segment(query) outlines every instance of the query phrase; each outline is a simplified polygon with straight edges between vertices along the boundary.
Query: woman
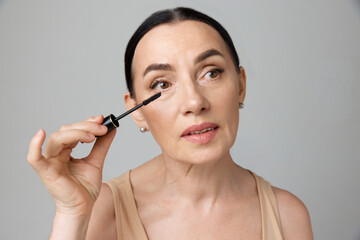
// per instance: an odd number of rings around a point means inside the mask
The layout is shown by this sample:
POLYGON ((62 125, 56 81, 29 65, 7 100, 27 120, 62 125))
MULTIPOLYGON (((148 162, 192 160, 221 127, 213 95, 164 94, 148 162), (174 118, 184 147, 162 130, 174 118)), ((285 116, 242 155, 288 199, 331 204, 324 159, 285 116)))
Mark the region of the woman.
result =
POLYGON ((159 99, 132 114, 133 119, 142 131, 150 131, 162 149, 162 154, 114 179, 102 184, 102 168, 105 157, 115 135, 115 131, 97 139, 90 155, 82 159, 73 159, 70 154, 79 141, 90 143, 107 132, 106 127, 102 126, 103 116, 92 117, 82 122, 64 126, 50 137, 42 155, 41 149, 46 134, 42 129, 34 136, 30 144, 28 161, 38 173, 55 200, 56 212, 50 239, 244 239, 313 239, 309 215, 303 203, 289 192, 274 187, 257 175, 235 164, 230 155, 230 149, 235 140, 239 121, 239 109, 244 106, 246 79, 245 70, 240 66, 237 54, 230 37, 220 24, 206 15, 187 8, 178 8, 158 12, 149 17, 138 29, 130 40, 125 55, 125 72, 129 91, 124 98, 128 109, 159 91, 163 93, 159 99))

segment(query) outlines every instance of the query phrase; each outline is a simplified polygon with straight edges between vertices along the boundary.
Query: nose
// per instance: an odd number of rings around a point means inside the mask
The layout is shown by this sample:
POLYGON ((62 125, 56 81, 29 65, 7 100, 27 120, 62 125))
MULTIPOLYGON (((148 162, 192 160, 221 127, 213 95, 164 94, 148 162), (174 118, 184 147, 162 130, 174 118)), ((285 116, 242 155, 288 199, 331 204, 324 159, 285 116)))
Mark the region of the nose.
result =
POLYGON ((181 107, 181 111, 183 115, 191 115, 189 114, 197 115, 202 113, 208 111, 210 105, 207 99, 204 95, 204 89, 201 89, 201 87, 197 86, 197 84, 192 81, 191 80, 191 84, 189 80, 189 82, 186 82, 185 86, 183 86, 181 92, 182 92, 181 97, 182 102, 181 107))

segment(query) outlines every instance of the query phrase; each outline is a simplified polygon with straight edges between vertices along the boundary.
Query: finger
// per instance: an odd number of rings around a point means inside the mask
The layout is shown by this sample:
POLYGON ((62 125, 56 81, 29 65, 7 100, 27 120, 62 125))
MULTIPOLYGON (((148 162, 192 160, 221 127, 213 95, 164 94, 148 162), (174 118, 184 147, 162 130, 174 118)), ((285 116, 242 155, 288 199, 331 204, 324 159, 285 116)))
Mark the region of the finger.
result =
POLYGON ((103 135, 107 133, 108 129, 107 127, 100 124, 96 122, 84 121, 82 122, 76 123, 68 125, 63 125, 60 129, 60 131, 68 130, 73 129, 78 129, 83 130, 89 132, 94 135, 99 136, 103 135))
POLYGON ((71 158, 72 148, 66 148, 62 150, 56 158, 58 161, 64 162, 68 162, 71 158))
POLYGON ((70 148, 74 148, 77 144, 79 141, 87 143, 94 142, 95 138, 94 134, 91 133, 83 130, 77 129, 68 129, 70 130, 65 130, 53 133, 51 135, 45 148, 44 155, 47 158, 49 158, 57 156, 63 149, 70 148))
POLYGON ((96 122, 100 124, 102 123, 104 119, 103 115, 96 115, 98 116, 94 116, 87 119, 84 121, 92 122, 96 122))
POLYGON ((106 135, 102 137, 98 137, 94 145, 94 146, 89 155, 86 159, 93 164, 101 169, 103 168, 104 161, 108 151, 114 138, 116 134, 116 129, 113 130, 106 135))
POLYGON ((30 165, 36 170, 41 164, 41 163, 45 163, 45 159, 43 155, 42 154, 42 146, 46 137, 46 134, 44 130, 40 129, 34 136, 31 140, 27 157, 27 159, 30 165))

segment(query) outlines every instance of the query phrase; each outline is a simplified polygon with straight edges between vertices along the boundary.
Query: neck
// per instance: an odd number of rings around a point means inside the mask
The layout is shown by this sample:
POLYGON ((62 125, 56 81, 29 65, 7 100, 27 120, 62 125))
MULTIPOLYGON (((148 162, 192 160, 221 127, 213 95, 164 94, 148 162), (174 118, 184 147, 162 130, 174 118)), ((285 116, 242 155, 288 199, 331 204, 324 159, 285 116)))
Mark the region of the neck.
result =
POLYGON ((194 206, 199 204, 214 205, 216 201, 222 197, 227 195, 235 189, 238 188, 239 178, 244 170, 234 163, 229 153, 228 153, 217 161, 201 164, 193 164, 177 161, 172 159, 168 156, 162 155, 159 162, 163 167, 162 175, 160 186, 161 194, 165 194, 167 198, 170 196, 176 199, 180 199, 184 202, 194 206))

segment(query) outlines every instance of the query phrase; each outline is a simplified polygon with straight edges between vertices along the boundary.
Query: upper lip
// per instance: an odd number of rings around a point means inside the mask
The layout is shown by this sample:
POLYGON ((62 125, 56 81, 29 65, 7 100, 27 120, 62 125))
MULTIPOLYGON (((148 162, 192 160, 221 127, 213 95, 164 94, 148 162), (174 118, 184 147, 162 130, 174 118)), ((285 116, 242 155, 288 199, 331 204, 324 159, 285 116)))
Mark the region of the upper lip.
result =
POLYGON ((185 130, 183 132, 181 136, 181 137, 187 135, 192 132, 199 131, 201 131, 208 128, 217 128, 220 126, 216 124, 211 122, 204 122, 204 123, 197 125, 193 125, 189 127, 185 130))

